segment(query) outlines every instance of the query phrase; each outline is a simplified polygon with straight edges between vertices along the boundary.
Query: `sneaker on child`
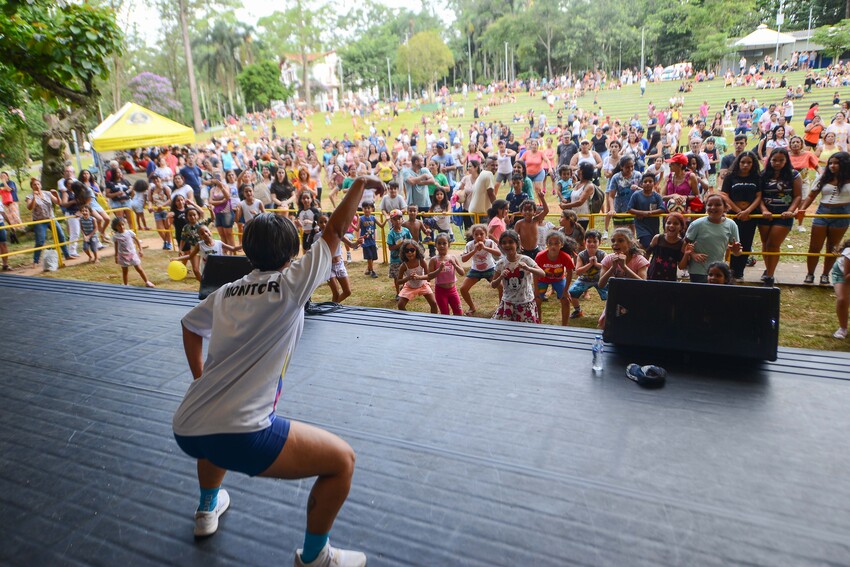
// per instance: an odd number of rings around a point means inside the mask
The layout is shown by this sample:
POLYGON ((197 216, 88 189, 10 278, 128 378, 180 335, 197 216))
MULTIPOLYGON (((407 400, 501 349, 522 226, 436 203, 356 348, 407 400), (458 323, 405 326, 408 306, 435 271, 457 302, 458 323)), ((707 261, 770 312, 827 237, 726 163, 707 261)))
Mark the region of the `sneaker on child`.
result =
POLYGON ((847 338, 848 334, 848 329, 844 328, 839 328, 833 335, 834 338, 843 340, 847 338))
POLYGON ((296 551, 294 563, 295 567, 366 567, 366 555, 361 552, 338 549, 332 547, 327 543, 315 560, 309 563, 302 563, 301 558, 302 548, 296 551))

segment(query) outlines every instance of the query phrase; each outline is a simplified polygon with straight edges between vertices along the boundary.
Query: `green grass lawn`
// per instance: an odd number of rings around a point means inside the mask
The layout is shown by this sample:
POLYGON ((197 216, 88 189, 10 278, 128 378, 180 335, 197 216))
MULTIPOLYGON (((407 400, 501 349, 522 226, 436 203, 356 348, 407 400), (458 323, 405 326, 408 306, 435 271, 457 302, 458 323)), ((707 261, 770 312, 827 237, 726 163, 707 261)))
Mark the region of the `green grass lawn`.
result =
MULTIPOLYGON (((593 107, 594 93, 588 93, 577 102, 581 108, 600 110, 606 115, 623 120, 630 119, 635 113, 645 122, 649 102, 653 102, 659 109, 666 107, 671 96, 678 95, 679 81, 648 84, 645 95, 641 98, 638 84, 623 87, 619 90, 601 90, 597 96, 598 107, 593 107)), ((326 137, 341 139, 345 132, 353 138, 355 134, 368 134, 369 123, 373 118, 379 131, 389 129, 394 136, 403 128, 420 128, 423 114, 430 117, 432 113, 402 110, 399 117, 391 121, 386 117, 373 116, 359 122, 358 131, 353 131, 351 117, 343 113, 336 113, 329 126, 325 124, 324 115, 320 113, 314 114, 312 120, 313 129, 310 133, 301 125, 294 129, 291 120, 276 120, 277 132, 282 136, 290 136, 294 133, 315 143, 326 137)), ((684 94, 685 103, 681 113, 686 117, 689 113, 697 114, 701 103, 706 100, 711 107, 710 118, 715 111, 722 111, 727 100, 744 98, 779 103, 784 96, 784 89, 760 90, 753 87, 736 87, 724 88, 722 78, 695 84, 693 92, 684 94)), ((550 112, 548 105, 537 93, 533 99, 525 93, 519 93, 516 102, 492 107, 490 114, 480 119, 485 122, 500 122, 510 123, 515 112, 525 113, 533 109, 537 115, 544 112, 552 124, 555 119, 554 112, 550 112)), ((795 102, 795 116, 792 124, 799 133, 803 130, 802 120, 811 102, 820 102, 822 116, 830 117, 832 96, 835 91, 831 89, 816 89, 795 102)), ((465 132, 473 121, 473 108, 477 100, 471 93, 466 100, 459 93, 452 96, 454 103, 463 105, 465 109, 465 119, 450 119, 450 124, 460 126, 465 132)), ((788 85, 795 87, 803 83, 805 72, 787 73, 788 85)), ((223 131, 200 134, 198 139, 207 140, 213 136, 226 136, 223 131)), ((839 87, 838 91, 842 99, 850 97, 850 87, 839 87)), ((528 122, 524 121, 512 127, 521 134, 528 122)), ((253 137, 251 131, 247 130, 248 137, 253 137)), ((727 132, 727 136, 731 141, 731 132, 727 132)))

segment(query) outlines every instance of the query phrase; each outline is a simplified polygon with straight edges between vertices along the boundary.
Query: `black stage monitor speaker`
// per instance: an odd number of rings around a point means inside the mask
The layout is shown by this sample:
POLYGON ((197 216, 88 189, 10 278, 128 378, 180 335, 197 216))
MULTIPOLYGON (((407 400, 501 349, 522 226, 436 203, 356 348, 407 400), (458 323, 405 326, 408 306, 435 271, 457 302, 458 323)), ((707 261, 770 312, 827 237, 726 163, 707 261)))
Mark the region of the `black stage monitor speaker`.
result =
POLYGON ((778 344, 780 292, 778 288, 651 281, 616 278, 609 281, 604 340, 615 345, 651 348, 661 350, 711 354, 776 361, 778 344))
POLYGON ((254 269, 246 256, 235 256, 213 255, 208 257, 204 271, 199 291, 199 298, 203 299, 223 285, 237 280, 250 273, 254 269))

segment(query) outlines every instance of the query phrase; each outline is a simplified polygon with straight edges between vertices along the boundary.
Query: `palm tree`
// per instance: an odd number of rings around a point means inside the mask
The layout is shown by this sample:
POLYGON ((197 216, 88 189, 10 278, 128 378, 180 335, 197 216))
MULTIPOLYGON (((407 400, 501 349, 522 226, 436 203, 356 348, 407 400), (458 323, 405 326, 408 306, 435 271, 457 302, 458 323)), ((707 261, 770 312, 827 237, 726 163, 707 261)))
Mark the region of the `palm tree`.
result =
POLYGON ((188 79, 193 116, 193 125, 196 133, 203 131, 203 124, 201 116, 193 61, 188 29, 188 11, 186 0, 179 0, 178 5, 178 13, 181 32, 187 69, 188 79))
POLYGON ((243 42, 246 32, 238 26, 233 26, 221 20, 217 20, 212 27, 202 36, 193 40, 193 47, 198 54, 198 66, 205 71, 210 81, 222 84, 226 87, 231 114, 236 114, 233 98, 236 75, 242 70, 242 63, 240 57, 243 42))

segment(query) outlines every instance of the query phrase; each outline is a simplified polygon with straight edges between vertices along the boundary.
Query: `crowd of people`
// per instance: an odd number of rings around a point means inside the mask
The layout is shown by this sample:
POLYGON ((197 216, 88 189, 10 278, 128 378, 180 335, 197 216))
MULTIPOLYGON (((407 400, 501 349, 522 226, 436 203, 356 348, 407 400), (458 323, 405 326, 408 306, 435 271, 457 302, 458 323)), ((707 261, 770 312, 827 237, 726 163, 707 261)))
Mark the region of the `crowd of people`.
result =
MULTIPOLYGON (((340 249, 334 252, 333 299, 341 302, 352 293, 346 267, 356 249, 363 254, 365 273, 375 279, 380 240, 387 243, 389 270, 399 308, 422 295, 434 312, 474 314, 478 310, 470 291, 482 278, 494 286, 500 302, 495 317, 539 321, 540 303, 555 295, 562 305, 561 323, 584 316, 580 301, 594 287, 604 300, 607 276, 736 284, 754 262, 749 255, 757 231, 765 253, 763 283, 773 286, 782 243, 795 225, 803 231, 802 214, 818 200, 817 214, 811 226, 810 253, 839 251, 850 219, 850 175, 848 103, 837 99, 826 117, 817 103, 808 105, 799 135, 791 125, 798 99, 788 95, 775 104, 734 98, 716 112, 704 101, 696 113, 684 115, 678 100, 659 108, 649 101, 645 117, 612 118, 597 108, 581 109, 567 90, 558 92, 550 114, 529 111, 510 122, 476 121, 462 128, 444 108, 422 118, 421 124, 392 131, 393 121, 380 131, 376 122, 367 122, 368 133, 318 140, 279 136, 269 113, 250 114, 210 143, 191 147, 144 148, 121 155, 103 165, 102 177, 68 167, 55 190, 44 191, 36 179, 25 201, 35 220, 51 220, 57 205, 67 218, 66 258, 76 257, 79 241, 91 262, 99 262, 98 251, 112 238, 121 268, 137 267, 146 285, 153 285, 140 268, 142 248, 130 227, 106 232, 123 210, 132 209, 138 230, 156 230, 165 250, 170 250, 200 278, 208 255, 237 253, 246 222, 268 210, 291 218, 299 230, 304 253, 320 238, 328 211, 359 177, 375 175, 384 185, 365 189, 340 249), (458 257, 448 251, 460 239, 467 243, 458 257), (561 212, 557 224, 547 221, 551 206, 561 212), (734 129, 734 142, 730 148, 724 131, 734 129), (613 250, 608 256, 599 250, 608 243, 613 250), (603 214, 589 227, 589 215, 603 214), (688 214, 707 214, 695 221, 688 214)), ((17 189, 3 173, 0 186, 7 225, 19 221, 17 189)), ((844 262, 831 253, 824 258, 819 284, 843 286, 844 262)), ((808 256, 805 283, 814 284, 819 256, 808 256)), ((36 246, 44 245, 49 223, 36 225, 36 246)), ((544 101, 564 85, 539 83, 544 101)), ((61 243, 66 241, 62 225, 52 220, 61 243)))

